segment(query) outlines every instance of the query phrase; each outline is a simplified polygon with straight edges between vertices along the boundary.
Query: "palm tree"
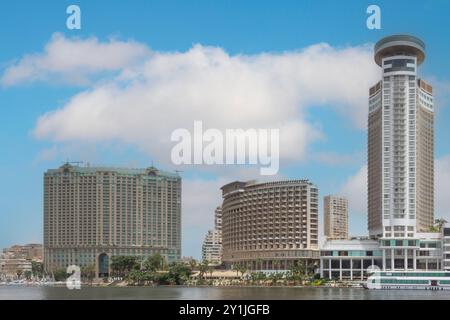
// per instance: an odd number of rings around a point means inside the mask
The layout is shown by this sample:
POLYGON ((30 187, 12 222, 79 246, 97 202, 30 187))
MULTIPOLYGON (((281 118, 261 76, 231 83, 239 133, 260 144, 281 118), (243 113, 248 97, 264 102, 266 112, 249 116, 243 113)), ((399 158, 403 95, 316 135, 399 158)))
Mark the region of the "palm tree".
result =
POLYGON ((32 274, 32 272, 28 270, 24 272, 24 277, 25 275, 26 280, 31 280, 32 274))
POLYGON ((442 229, 444 226, 448 221, 443 218, 439 218, 435 220, 435 225, 436 227, 439 232, 442 232, 442 229))
POLYGON ((90 264, 92 265, 85 266, 81 268, 81 273, 82 277, 83 277, 91 283, 95 277, 95 266, 94 264, 90 264))
POLYGON ((191 259, 189 262, 190 267, 192 271, 197 267, 197 261, 195 259, 191 259))
POLYGON ((257 265, 256 268, 260 270, 262 270, 262 264, 263 260, 260 258, 259 258, 255 261, 257 261, 257 265))
POLYGON ((214 267, 210 266, 209 265, 208 270, 210 277, 211 278, 214 271, 215 270, 214 267))
POLYGON ((280 261, 276 260, 274 261, 273 262, 273 266, 275 269, 278 274, 278 270, 280 265, 280 261))
POLYGON ((32 266, 32 272, 33 276, 37 278, 41 278, 43 275, 43 264, 41 262, 33 261, 31 262, 32 266))
POLYGON ((245 267, 244 263, 243 265, 238 265, 238 272, 240 272, 242 277, 243 277, 245 273, 246 273, 248 269, 246 265, 245 267))
POLYGON ((209 265, 209 264, 208 260, 203 260, 201 264, 199 266, 198 264, 199 274, 199 278, 202 279, 203 279, 203 277, 205 273, 206 272, 207 272, 209 265))
POLYGON ((238 264, 233 264, 231 267, 231 268, 234 272, 235 270, 238 277, 239 270, 239 268, 238 264))
POLYGON ((303 278, 303 267, 301 261, 297 261, 297 263, 292 264, 292 266, 290 268, 290 276, 292 280, 302 280, 303 278))

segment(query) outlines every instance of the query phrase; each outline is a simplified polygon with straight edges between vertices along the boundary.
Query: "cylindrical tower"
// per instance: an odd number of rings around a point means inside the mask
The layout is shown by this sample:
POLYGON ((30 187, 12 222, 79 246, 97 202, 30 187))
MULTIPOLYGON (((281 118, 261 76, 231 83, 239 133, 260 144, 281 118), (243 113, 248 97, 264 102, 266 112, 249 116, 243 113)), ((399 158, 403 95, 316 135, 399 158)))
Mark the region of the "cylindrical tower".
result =
MULTIPOLYGON (((433 224, 434 216, 434 171, 434 151, 433 136, 434 116, 432 88, 422 80, 417 78, 417 67, 425 60, 425 43, 418 38, 408 35, 393 35, 382 39, 376 43, 374 51, 375 62, 382 68, 382 79, 370 89, 368 129, 368 191, 369 231, 371 235, 376 237, 413 239, 416 232, 428 231, 433 224)), ((407 257, 398 261, 392 257, 389 261, 401 267, 414 262, 407 257)))

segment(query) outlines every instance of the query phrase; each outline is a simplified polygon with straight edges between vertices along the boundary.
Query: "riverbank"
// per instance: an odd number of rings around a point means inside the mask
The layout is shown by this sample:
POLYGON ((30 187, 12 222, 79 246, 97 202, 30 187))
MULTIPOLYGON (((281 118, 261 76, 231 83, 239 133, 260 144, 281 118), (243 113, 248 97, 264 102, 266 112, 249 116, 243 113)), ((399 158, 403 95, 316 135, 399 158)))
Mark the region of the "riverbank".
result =
MULTIPOLYGON (((145 287, 167 287, 174 288, 172 287, 201 288, 279 288, 356 288, 363 288, 362 283, 360 282, 344 282, 346 283, 339 282, 331 283, 329 282, 321 285, 289 284, 284 284, 280 283, 276 284, 241 283, 217 284, 198 284, 192 283, 176 285, 148 283, 136 284, 131 284, 126 281, 115 281, 111 282, 97 281, 91 282, 82 282, 81 287, 113 287, 122 288, 145 287)), ((0 286, 25 287, 66 287, 66 282, 37 282, 30 281, 26 282, 16 283, 18 282, 0 283, 0 286)))

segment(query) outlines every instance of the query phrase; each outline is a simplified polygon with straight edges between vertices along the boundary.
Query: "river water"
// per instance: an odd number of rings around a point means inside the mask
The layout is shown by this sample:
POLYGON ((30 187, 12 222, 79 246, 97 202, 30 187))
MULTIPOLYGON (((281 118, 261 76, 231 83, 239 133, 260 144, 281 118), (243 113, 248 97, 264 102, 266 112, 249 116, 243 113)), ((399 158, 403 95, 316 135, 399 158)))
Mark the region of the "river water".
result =
POLYGON ((70 290, 64 287, 37 287, 15 286, 0 286, 0 300, 39 300, 68 299, 72 300, 83 299, 144 299, 153 300, 157 299, 170 300, 174 299, 179 300, 189 299, 200 300, 242 299, 257 300, 273 299, 290 300, 344 300, 377 299, 401 299, 414 300, 431 299, 435 300, 450 299, 450 291, 399 290, 369 290, 357 288, 326 288, 322 287, 316 288, 276 287, 167 287, 163 286, 157 287, 83 287, 79 290, 70 290))

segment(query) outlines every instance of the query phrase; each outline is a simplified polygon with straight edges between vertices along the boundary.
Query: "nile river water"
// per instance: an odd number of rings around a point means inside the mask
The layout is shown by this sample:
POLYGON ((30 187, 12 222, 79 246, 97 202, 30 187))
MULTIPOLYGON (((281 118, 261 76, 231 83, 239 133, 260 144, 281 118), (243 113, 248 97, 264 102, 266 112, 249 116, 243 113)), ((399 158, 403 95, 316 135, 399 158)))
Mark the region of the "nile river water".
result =
POLYGON ((357 288, 323 288, 269 287, 145 287, 83 287, 79 290, 70 290, 64 287, 37 287, 15 286, 0 286, 0 300, 24 300, 83 299, 147 299, 152 300, 157 299, 170 300, 174 299, 181 300, 187 299, 202 300, 238 299, 259 300, 271 299, 292 300, 316 300, 332 300, 387 299, 404 299, 411 300, 434 299, 450 299, 450 291, 397 290, 369 290, 357 288))

